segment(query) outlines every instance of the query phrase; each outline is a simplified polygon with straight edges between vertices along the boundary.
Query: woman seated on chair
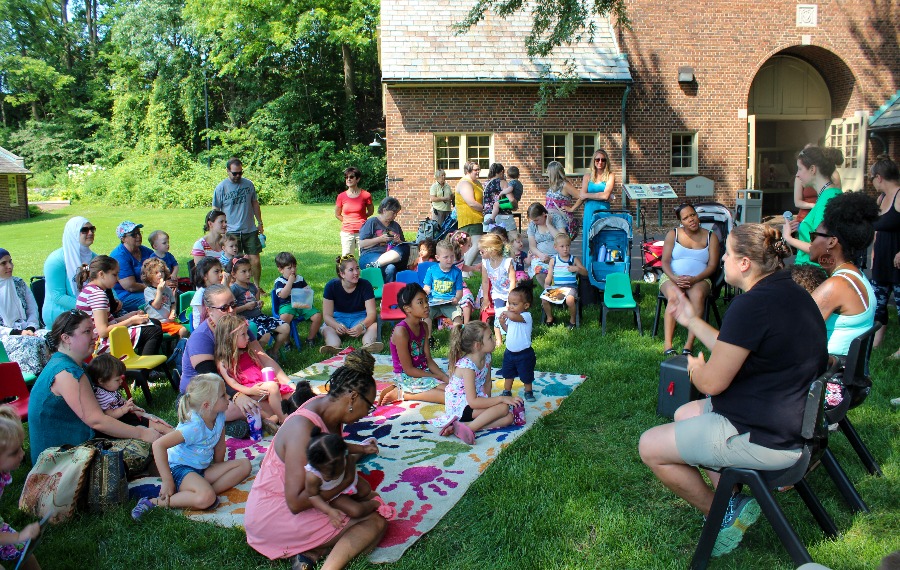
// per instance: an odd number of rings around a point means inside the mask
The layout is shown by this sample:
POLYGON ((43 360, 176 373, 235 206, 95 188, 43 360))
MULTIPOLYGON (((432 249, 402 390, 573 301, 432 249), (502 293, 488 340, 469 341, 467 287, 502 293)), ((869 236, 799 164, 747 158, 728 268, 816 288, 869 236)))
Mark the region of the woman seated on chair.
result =
POLYGON ((40 328, 38 307, 32 292, 23 279, 13 276, 14 265, 10 252, 0 247, 0 339, 10 361, 18 363, 24 374, 38 375, 50 357, 45 337, 48 331, 40 328))
MULTIPOLYGON (((705 322, 683 291, 678 290, 666 310, 712 351, 708 363, 702 355, 686 357, 689 378, 699 391, 712 397, 691 402, 677 409, 674 423, 654 427, 643 434, 638 447, 641 457, 663 484, 708 516, 714 493, 695 466, 715 468, 738 467, 760 470, 779 470, 789 468, 800 458, 803 445, 801 426, 809 384, 826 369, 827 359, 825 325, 812 297, 791 279, 789 272, 783 271, 783 259, 792 254, 776 230, 760 224, 747 224, 736 227, 728 238, 724 260, 726 282, 747 292, 733 299, 719 332, 705 322)), ((733 494, 712 555, 727 554, 739 544, 746 526, 756 521, 760 511, 756 500, 741 494, 733 494)), ((718 472, 707 472, 714 487, 719 481, 718 472)))
POLYGON ((402 208, 400 202, 394 197, 385 197, 378 206, 378 215, 368 218, 359 231, 359 244, 360 252, 359 265, 363 267, 379 267, 382 271, 385 283, 393 282, 397 273, 407 268, 410 253, 409 246, 404 243, 405 239, 402 228, 395 220, 402 208))
MULTIPOLYGON (((718 238, 715 234, 701 227, 698 214, 691 204, 684 203, 674 209, 682 228, 675 228, 666 235, 662 257, 662 266, 664 273, 660 280, 660 292, 665 295, 669 304, 680 293, 685 295, 697 314, 703 314, 706 300, 711 291, 712 285, 711 279, 718 267, 720 258, 718 238)), ((676 324, 673 316, 667 311, 664 318, 664 343, 666 356, 674 355, 673 338, 676 324)), ((689 330, 682 354, 688 355, 693 353, 694 334, 689 330)))
MULTIPOLYGON (((150 443, 161 436, 160 432, 154 429, 152 420, 149 428, 128 425, 104 413, 95 397, 91 383, 82 365, 85 359, 91 356, 94 348, 94 325, 90 316, 85 312, 75 309, 64 313, 57 318, 47 336, 52 356, 36 381, 30 395, 28 413, 30 448, 32 463, 36 463, 38 457, 44 449, 68 444, 78 445, 94 437, 95 430, 119 439, 139 439, 150 443)), ((149 445, 146 458, 149 464, 149 445)))

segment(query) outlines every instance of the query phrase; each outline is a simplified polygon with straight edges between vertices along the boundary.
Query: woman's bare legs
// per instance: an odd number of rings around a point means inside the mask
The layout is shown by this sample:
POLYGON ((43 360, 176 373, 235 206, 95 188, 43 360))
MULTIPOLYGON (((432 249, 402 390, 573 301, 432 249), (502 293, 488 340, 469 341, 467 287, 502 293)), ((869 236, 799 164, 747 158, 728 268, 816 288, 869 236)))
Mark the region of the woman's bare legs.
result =
MULTIPOLYGON (((686 291, 687 296, 693 307, 696 314, 702 316, 704 313, 706 300, 710 292, 710 287, 707 282, 702 281, 695 284, 686 291)), ((688 335, 684 347, 692 350, 695 337, 689 330, 688 335)))

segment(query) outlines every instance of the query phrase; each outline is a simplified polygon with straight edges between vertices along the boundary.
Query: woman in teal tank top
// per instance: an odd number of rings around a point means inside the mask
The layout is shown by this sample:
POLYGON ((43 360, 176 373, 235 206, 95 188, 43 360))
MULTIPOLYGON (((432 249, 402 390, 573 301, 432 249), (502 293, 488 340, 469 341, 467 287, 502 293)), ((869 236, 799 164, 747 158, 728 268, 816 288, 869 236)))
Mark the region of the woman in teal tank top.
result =
POLYGON ((583 252, 588 252, 588 233, 596 212, 609 210, 609 202, 612 198, 612 192, 615 186, 615 175, 611 172, 608 153, 601 149, 594 153, 591 163, 591 171, 583 176, 582 185, 578 200, 569 208, 569 212, 575 212, 584 203, 584 209, 582 223, 582 230, 583 252))

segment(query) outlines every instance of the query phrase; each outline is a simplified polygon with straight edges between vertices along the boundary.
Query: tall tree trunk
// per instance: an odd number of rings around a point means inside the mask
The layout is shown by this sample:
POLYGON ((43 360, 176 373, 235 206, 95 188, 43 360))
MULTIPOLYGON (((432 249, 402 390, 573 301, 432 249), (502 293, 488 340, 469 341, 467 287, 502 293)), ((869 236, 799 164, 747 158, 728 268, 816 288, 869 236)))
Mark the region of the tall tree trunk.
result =
POLYGON ((61 26, 64 38, 66 57, 66 66, 68 71, 71 71, 74 63, 70 36, 69 36, 67 8, 68 0, 60 0, 60 14, 61 26))
POLYGON ((345 138, 347 143, 355 142, 355 134, 357 121, 356 118, 355 95, 354 72, 354 64, 351 50, 347 44, 341 44, 342 52, 344 79, 345 102, 344 123, 345 138))
POLYGON ((32 117, 35 121, 39 119, 38 103, 37 101, 32 101, 31 104, 32 117))
POLYGON ((0 95, 0 118, 2 118, 2 123, 3 127, 8 127, 7 120, 5 110, 5 97, 0 95))
POLYGON ((96 46, 94 45, 95 31, 94 33, 96 15, 93 11, 94 5, 92 0, 85 0, 85 12, 88 35, 91 46, 91 51, 92 55, 96 55, 96 46))

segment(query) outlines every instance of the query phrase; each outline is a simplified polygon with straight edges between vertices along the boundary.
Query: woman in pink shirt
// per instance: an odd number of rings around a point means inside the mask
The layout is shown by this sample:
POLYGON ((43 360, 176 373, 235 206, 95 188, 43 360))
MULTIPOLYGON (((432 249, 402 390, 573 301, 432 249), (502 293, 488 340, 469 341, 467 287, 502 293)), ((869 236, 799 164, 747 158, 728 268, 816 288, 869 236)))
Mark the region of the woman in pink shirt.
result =
POLYGON ((353 254, 358 256, 359 242, 359 231, 363 224, 374 213, 374 206, 370 193, 358 187, 361 177, 361 173, 356 167, 349 167, 344 171, 347 190, 339 194, 336 201, 335 216, 341 223, 341 229, 340 233, 341 239, 342 255, 353 254))

